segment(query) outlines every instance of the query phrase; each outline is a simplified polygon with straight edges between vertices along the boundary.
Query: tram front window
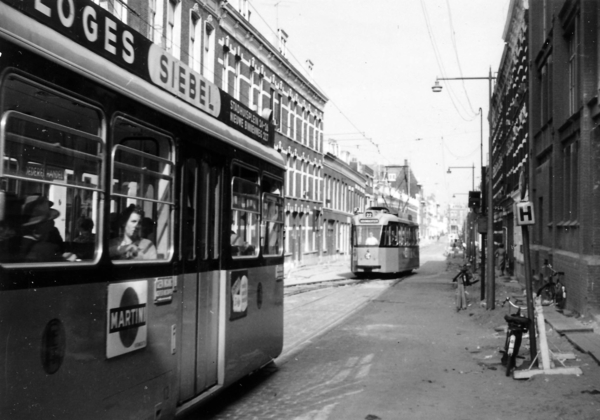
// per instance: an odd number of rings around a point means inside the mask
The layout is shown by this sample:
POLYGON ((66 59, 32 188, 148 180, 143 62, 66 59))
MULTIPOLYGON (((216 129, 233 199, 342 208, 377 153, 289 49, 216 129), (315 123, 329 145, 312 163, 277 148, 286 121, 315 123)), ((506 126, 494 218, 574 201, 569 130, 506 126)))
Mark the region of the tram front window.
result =
POLYGON ((362 245, 369 246, 375 246, 380 244, 382 230, 382 226, 356 226, 355 229, 354 242, 354 246, 358 246, 362 245))
POLYGON ((3 217, 0 221, 0 263, 69 263, 79 261, 93 261, 97 256, 99 248, 99 222, 102 182, 102 116, 99 110, 78 100, 16 75, 9 75, 2 86, 1 95, 3 107, 1 111, 2 120, 0 137, 4 139, 2 157, 0 189, 4 191, 3 217))

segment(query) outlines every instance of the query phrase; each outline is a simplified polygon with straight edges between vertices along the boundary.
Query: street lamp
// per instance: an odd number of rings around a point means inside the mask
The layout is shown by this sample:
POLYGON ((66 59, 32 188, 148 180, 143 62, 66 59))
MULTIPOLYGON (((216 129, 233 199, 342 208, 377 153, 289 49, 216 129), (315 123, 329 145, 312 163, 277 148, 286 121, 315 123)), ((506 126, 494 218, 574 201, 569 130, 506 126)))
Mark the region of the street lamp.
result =
POLYGON ((473 167, 449 167, 447 171, 448 174, 452 174, 451 169, 471 169, 472 171, 472 190, 470 191, 474 191, 475 190, 474 181, 474 173, 475 169, 474 162, 472 166, 473 167))
MULTIPOLYGON (((486 305, 488 309, 495 309, 495 298, 494 294, 495 286, 495 274, 493 261, 494 253, 493 228, 493 197, 492 156, 493 149, 492 138, 492 120, 491 116, 492 100, 492 80, 496 78, 492 76, 491 68, 490 66, 488 77, 482 77, 437 78, 432 88, 433 93, 439 93, 443 90, 439 82, 441 80, 488 80, 489 90, 489 113, 488 117, 489 131, 488 137, 489 153, 488 173, 487 204, 487 247, 488 255, 487 278, 485 284, 483 281, 485 271, 482 264, 482 296, 484 284, 488 292, 486 296, 486 305)), ((484 260, 484 254, 482 254, 482 263, 484 260)), ((482 177, 483 175, 483 161, 482 163, 482 177)))

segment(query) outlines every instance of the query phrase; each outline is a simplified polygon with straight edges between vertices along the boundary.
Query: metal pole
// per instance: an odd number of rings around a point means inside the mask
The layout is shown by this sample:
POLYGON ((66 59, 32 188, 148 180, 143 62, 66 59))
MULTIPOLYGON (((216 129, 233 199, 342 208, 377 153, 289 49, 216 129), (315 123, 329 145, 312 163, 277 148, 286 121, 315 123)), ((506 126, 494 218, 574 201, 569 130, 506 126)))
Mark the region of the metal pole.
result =
MULTIPOLYGON (((481 233, 480 236, 480 243, 479 241, 481 260, 481 264, 480 271, 481 269, 480 290, 480 300, 483 301, 485 300, 486 283, 485 268, 485 234, 481 233)), ((481 211, 485 206, 483 205, 483 201, 487 198, 483 196, 485 181, 485 174, 483 162, 483 114, 481 106, 479 109, 480 117, 480 151, 481 173, 481 184, 480 189, 482 192, 481 201, 481 211)), ((483 210, 479 213, 483 216, 483 210)), ((478 228, 479 226, 479 220, 478 222, 478 228)))
POLYGON ((487 251, 488 255, 487 278, 488 283, 487 288, 486 306, 489 311, 495 309, 495 297, 494 246, 493 223, 493 165, 492 112, 492 75, 490 66, 488 79, 489 87, 489 112, 488 116, 489 130, 488 142, 489 150, 489 161, 487 173, 488 177, 488 192, 487 237, 487 251))
POLYGON ((530 322, 530 329, 529 333, 530 339, 530 359, 532 363, 537 355, 537 349, 535 323, 535 318, 533 302, 533 296, 530 259, 529 240, 529 235, 528 226, 524 225, 522 226, 523 248, 524 253, 525 275, 526 285, 527 307, 528 315, 530 322))

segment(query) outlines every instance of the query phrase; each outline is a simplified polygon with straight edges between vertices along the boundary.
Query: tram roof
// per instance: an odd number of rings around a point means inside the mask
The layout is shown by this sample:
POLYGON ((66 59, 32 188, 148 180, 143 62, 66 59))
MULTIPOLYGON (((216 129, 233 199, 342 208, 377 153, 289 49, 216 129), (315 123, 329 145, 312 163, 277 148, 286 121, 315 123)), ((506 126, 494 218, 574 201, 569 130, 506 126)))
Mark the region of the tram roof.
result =
POLYGON ((379 224, 391 222, 397 222, 413 226, 418 226, 418 223, 405 218, 401 217, 397 214, 391 213, 389 209, 385 207, 369 207, 362 213, 356 214, 353 218, 354 224, 363 224, 367 225, 369 220, 378 220, 379 224))
POLYGON ((61 65, 67 64, 70 69, 107 87, 115 90, 154 109, 191 126, 242 150, 264 159, 274 165, 285 168, 283 157, 274 149, 261 145, 247 136, 199 110, 189 105, 172 95, 134 75, 57 32, 51 28, 20 12, 4 3, 0 2, 0 14, 3 18, 0 28, 0 37, 4 37, 61 65))

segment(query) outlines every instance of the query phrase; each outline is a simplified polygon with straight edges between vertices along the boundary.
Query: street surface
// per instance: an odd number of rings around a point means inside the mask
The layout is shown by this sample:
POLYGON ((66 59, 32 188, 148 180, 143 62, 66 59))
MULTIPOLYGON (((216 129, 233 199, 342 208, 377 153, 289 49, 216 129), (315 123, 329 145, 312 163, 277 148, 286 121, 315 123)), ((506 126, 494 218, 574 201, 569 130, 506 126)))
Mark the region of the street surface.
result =
MULTIPOLYGON (((574 352, 577 358, 566 363, 582 368, 583 375, 540 375, 528 380, 515 380, 505 375, 498 350, 504 343, 504 333, 495 331, 496 327, 503 326, 506 309, 500 307, 494 311, 487 311, 479 306, 479 288, 475 286, 469 289, 470 308, 459 312, 455 310, 453 278, 460 259, 446 261, 443 255, 443 243, 422 248, 421 268, 414 274, 402 279, 376 279, 286 296, 285 345, 284 354, 271 365, 228 390, 215 400, 191 414, 186 419, 230 420, 243 419, 327 420, 346 419, 374 420, 409 419, 600 419, 600 367, 589 355, 578 352, 565 339, 548 330, 549 343, 553 351, 574 352)), ((496 295, 499 300, 516 291, 515 286, 498 282, 496 295)), ((524 339, 521 355, 529 357, 528 340, 524 339)))

